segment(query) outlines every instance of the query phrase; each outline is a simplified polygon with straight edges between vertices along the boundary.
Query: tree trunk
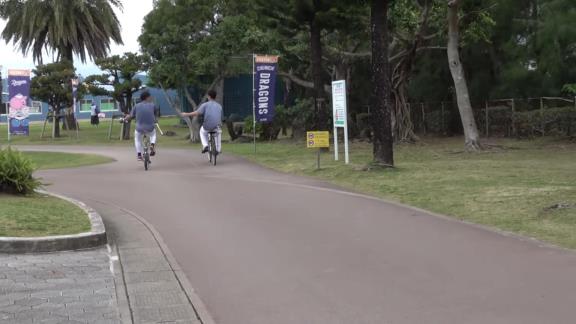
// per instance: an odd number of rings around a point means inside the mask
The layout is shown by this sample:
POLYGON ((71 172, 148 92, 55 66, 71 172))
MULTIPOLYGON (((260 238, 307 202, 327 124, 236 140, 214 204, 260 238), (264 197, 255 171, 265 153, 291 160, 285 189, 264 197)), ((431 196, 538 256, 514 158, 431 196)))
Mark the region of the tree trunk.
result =
POLYGON ((476 151, 481 149, 479 134, 470 101, 468 89, 463 67, 461 63, 459 51, 459 19, 458 15, 460 0, 448 0, 448 28, 449 28, 447 49, 449 66, 454 83, 458 106, 464 131, 465 141, 465 147, 467 151, 476 151))
POLYGON ((72 109, 66 109, 65 115, 64 118, 66 119, 66 123, 63 125, 64 129, 69 130, 76 130, 77 126, 77 122, 75 117, 74 112, 72 109))
POLYGON ((372 0, 371 7, 372 58, 372 80, 373 80, 371 100, 372 110, 372 118, 374 138, 373 147, 374 162, 380 165, 390 167, 394 167, 393 146, 393 140, 391 120, 391 115, 390 92, 391 94, 390 71, 388 57, 388 36, 387 17, 389 0, 372 0))
MULTIPOLYGON (((174 102, 170 96, 169 96, 167 91, 161 83, 160 85, 159 85, 167 101, 174 110, 179 114, 183 112, 183 111, 180 106, 179 103, 174 102)), ((189 117, 183 117, 182 119, 184 120, 188 127, 189 131, 189 138, 193 143, 193 138, 195 133, 192 124, 189 117)))
POLYGON ((59 119, 60 109, 56 110, 56 106, 52 106, 53 108, 53 113, 52 134, 52 138, 59 138, 60 136, 60 126, 59 119))
MULTIPOLYGON (((200 117, 196 116, 191 119, 191 122, 189 118, 184 119, 189 129, 190 133, 190 141, 194 143, 196 143, 200 142, 200 136, 199 134, 201 125, 200 124, 199 118, 200 117)), ((186 87, 185 86, 183 90, 187 99, 187 100, 192 107, 192 110, 195 111, 198 109, 198 105, 196 103, 193 99, 190 93, 186 87)))
MULTIPOLYGON (((121 106, 123 106, 122 111, 127 114, 130 114, 132 109, 133 104, 132 100, 133 96, 133 93, 126 93, 126 98, 120 101, 125 103, 121 106)), ((122 130, 122 139, 125 140, 130 140, 131 138, 131 122, 127 122, 129 123, 123 123, 122 130)))
MULTIPOLYGON (((219 77, 218 79, 213 86, 213 87, 217 94, 215 100, 223 106, 224 104, 224 81, 225 81, 223 77, 219 77)), ((212 89, 208 89, 207 91, 211 90, 212 89)))
POLYGON ((321 29, 318 25, 317 19, 315 16, 310 22, 310 43, 311 53, 312 75, 314 87, 315 110, 315 130, 328 130, 328 115, 326 110, 323 73, 322 62, 322 52, 321 29))

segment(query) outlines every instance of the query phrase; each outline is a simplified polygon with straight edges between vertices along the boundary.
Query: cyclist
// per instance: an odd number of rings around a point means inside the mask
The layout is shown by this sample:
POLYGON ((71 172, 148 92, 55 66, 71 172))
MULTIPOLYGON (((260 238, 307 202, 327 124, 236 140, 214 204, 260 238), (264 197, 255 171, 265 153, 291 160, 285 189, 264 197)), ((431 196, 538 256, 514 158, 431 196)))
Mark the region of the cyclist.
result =
POLYGON ((221 152, 222 117, 223 111, 222 107, 219 103, 215 101, 217 94, 214 90, 208 91, 208 102, 203 103, 196 111, 187 113, 181 113, 182 118, 190 116, 193 117, 203 115, 204 119, 200 132, 201 141, 203 146, 202 151, 203 154, 209 151, 208 136, 209 132, 216 132, 216 155, 221 152))
POLYGON ((153 98, 148 91, 143 91, 140 96, 141 102, 136 105, 132 110, 131 113, 124 118, 125 122, 136 119, 135 141, 135 145, 137 153, 137 159, 142 162, 143 138, 144 135, 149 136, 151 145, 150 155, 153 156, 156 154, 155 148, 156 140, 156 132, 155 127, 157 120, 156 116, 159 110, 157 106, 153 103, 153 98))

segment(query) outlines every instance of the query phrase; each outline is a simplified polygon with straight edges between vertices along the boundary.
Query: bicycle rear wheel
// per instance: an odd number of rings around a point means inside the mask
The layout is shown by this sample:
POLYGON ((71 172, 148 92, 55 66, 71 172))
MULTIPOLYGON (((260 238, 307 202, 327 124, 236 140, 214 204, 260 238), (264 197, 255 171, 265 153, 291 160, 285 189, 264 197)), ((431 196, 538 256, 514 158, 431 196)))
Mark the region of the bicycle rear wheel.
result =
POLYGON ((150 140, 147 135, 144 138, 144 152, 143 157, 144 167, 146 171, 148 171, 150 163, 150 140))
POLYGON ((210 162, 215 166, 217 162, 217 153, 215 141, 215 136, 212 134, 210 137, 210 162))

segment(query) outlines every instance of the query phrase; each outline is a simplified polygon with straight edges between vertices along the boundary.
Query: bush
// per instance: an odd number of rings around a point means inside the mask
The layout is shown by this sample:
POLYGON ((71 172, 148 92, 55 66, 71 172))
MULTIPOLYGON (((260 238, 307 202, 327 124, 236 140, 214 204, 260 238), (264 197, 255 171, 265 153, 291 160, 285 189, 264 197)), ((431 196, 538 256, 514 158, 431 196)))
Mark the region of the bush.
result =
POLYGON ((572 135, 575 130, 576 132, 576 110, 572 107, 565 107, 561 108, 547 108, 542 112, 538 110, 515 113, 515 123, 517 134, 520 137, 540 135, 572 135))
POLYGON ((29 194, 41 186, 41 182, 32 176, 35 169, 31 161, 25 157, 18 151, 8 148, 0 151, 0 192, 14 194, 29 194))
MULTIPOLYGON (((306 131, 311 129, 314 113, 314 105, 313 100, 309 99, 296 100, 296 104, 290 107, 285 107, 281 105, 277 106, 273 122, 264 124, 260 123, 256 123, 256 132, 261 140, 276 140, 282 130, 285 134, 288 128, 292 127, 294 137, 298 139, 304 139, 305 133, 306 131)), ((244 134, 253 134, 253 116, 248 116, 244 121, 244 134)))
POLYGON ((371 139, 372 126, 371 121, 372 116, 368 113, 360 113, 356 115, 356 123, 360 138, 364 138, 371 139))

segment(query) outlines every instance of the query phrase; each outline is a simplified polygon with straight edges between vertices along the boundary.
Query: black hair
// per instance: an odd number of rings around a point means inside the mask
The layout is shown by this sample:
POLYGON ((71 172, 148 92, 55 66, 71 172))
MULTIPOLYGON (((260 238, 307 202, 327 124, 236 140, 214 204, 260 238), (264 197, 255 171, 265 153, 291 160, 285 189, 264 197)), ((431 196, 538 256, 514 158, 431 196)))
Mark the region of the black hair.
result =
POLYGON ((208 92, 208 96, 212 99, 216 99, 217 95, 217 92, 214 90, 209 90, 208 92))
POLYGON ((145 91, 141 93, 140 97, 141 101, 146 101, 151 95, 149 91, 145 91))

